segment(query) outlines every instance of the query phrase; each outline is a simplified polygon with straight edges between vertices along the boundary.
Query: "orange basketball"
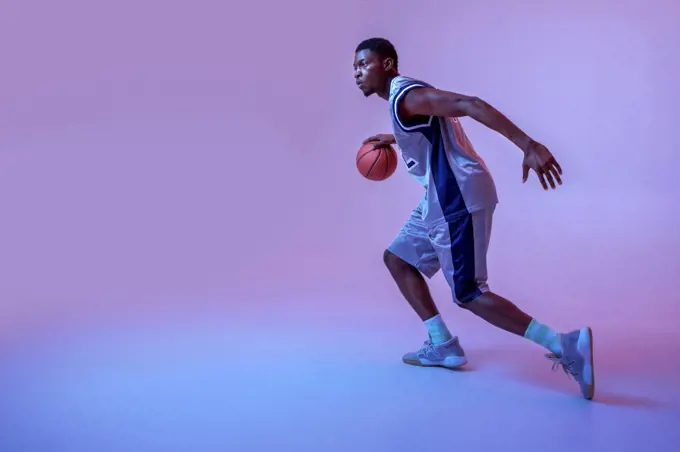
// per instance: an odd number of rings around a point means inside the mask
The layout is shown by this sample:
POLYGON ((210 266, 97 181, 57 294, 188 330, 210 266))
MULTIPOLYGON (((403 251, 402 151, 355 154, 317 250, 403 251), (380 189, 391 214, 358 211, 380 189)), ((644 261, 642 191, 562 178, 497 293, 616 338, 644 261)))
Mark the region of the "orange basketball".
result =
POLYGON ((386 179, 394 173, 397 167, 398 157, 396 150, 392 147, 377 149, 373 150, 374 143, 368 143, 361 146, 356 157, 356 162, 357 168, 362 176, 373 181, 381 181, 386 179))

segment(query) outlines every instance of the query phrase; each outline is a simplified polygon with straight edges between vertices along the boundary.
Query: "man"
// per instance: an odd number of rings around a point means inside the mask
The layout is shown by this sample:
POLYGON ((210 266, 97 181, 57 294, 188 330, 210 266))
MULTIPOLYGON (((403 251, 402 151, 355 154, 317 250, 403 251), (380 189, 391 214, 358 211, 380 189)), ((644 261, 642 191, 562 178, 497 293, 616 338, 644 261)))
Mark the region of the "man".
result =
POLYGON ((397 53, 389 40, 373 37, 360 43, 355 51, 354 68, 356 83, 366 97, 375 94, 388 101, 393 133, 377 135, 366 140, 378 148, 397 144, 409 172, 425 189, 425 194, 385 253, 384 260, 400 291, 427 327, 429 338, 420 350, 404 355, 403 361, 409 364, 455 368, 466 364, 467 360, 458 339, 450 333, 431 297, 424 275, 431 278, 440 268, 452 290, 454 303, 497 327, 526 338, 550 351, 546 357, 558 364, 579 383, 583 397, 589 400, 594 396, 594 378, 591 329, 587 327, 567 333, 559 333, 529 316, 508 300, 490 291, 487 282, 486 258, 494 210, 498 200, 494 182, 482 159, 474 150, 457 118, 467 116, 502 134, 523 151, 523 183, 532 169, 545 190, 562 183, 560 166, 547 148, 532 139, 492 106, 479 98, 437 89, 426 83, 399 74, 397 53))

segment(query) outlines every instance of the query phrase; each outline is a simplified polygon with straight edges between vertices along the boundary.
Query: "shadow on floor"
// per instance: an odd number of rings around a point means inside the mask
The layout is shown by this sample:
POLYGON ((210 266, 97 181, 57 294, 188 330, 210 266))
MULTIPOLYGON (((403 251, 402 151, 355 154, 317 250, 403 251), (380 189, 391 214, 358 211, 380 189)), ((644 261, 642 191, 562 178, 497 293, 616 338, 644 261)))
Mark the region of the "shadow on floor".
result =
MULTIPOLYGON (((680 350, 669 350, 668 343, 661 347, 649 346, 635 350, 626 344, 618 343, 616 347, 608 347, 604 344, 596 349, 595 361, 596 379, 596 394, 592 402, 610 406, 639 408, 653 410, 680 410, 680 390, 673 394, 664 393, 663 387, 668 386, 672 376, 680 374, 680 365, 675 361, 669 360, 668 356, 676 356, 680 350), (630 387, 630 392, 613 391, 607 388, 607 381, 617 380, 617 376, 624 376, 629 383, 615 385, 630 387), (631 357, 644 357, 644 366, 640 366, 640 359, 631 364, 631 357), (640 393, 658 393, 658 396, 652 397, 640 393)), ((525 347, 520 346, 504 349, 481 349, 467 348, 470 363, 467 367, 469 371, 483 372, 487 369, 501 372, 502 376, 519 382, 523 382, 547 389, 571 394, 578 390, 577 383, 569 379, 560 366, 553 370, 552 363, 544 357, 542 350, 530 344, 525 347)))

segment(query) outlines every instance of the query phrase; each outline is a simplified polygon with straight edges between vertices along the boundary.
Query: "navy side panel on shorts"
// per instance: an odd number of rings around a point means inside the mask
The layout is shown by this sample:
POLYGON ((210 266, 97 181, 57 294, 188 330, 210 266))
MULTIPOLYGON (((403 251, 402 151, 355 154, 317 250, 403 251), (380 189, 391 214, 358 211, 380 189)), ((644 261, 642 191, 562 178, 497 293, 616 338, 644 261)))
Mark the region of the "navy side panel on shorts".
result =
POLYGON ((461 303, 469 302, 481 295, 482 293, 478 286, 477 281, 475 255, 475 241, 472 215, 467 214, 449 223, 449 231, 451 238, 451 249, 454 271, 453 277, 455 298, 461 303))

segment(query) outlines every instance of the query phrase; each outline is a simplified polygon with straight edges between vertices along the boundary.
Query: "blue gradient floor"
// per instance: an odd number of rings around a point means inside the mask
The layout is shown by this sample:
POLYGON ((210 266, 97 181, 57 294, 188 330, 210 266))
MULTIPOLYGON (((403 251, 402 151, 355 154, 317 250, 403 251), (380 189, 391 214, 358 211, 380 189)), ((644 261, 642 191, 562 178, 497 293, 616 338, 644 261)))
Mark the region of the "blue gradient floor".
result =
POLYGON ((518 341, 493 342, 468 339, 469 369, 464 371, 410 367, 400 362, 401 352, 415 347, 414 334, 363 328, 316 326, 268 326, 258 340, 255 326, 241 321, 225 324, 207 321, 189 326, 178 323, 152 328, 95 330, 23 345, 3 354, 0 376, 0 452, 115 452, 334 451, 415 451, 420 450, 513 451, 540 450, 563 451, 680 451, 680 393, 677 353, 665 344, 642 344, 638 350, 627 348, 631 356, 608 351, 606 342, 598 350, 598 399, 590 403, 579 398, 576 387, 563 373, 553 373, 541 350, 518 341))

